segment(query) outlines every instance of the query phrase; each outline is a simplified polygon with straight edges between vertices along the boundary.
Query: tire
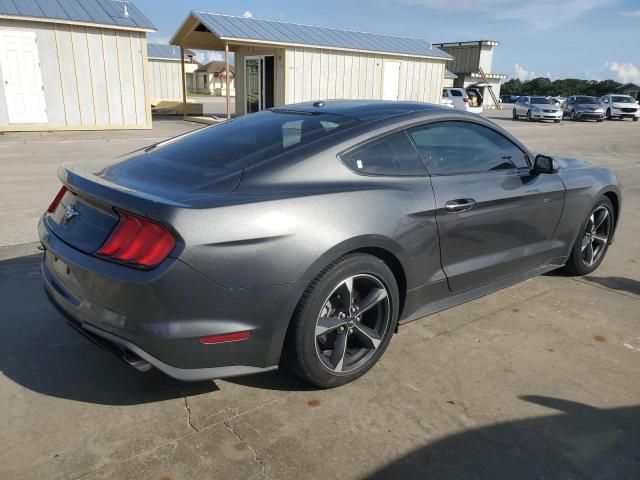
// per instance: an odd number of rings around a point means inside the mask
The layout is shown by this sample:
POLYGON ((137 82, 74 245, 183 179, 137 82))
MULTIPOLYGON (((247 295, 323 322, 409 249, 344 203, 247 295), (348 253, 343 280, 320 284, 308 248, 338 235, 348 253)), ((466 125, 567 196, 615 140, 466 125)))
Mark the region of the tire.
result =
POLYGON ((609 107, 606 111, 606 116, 607 120, 611 120, 612 119, 611 115, 611 111, 609 107))
POLYGON ((594 206, 580 228, 579 233, 565 268, 569 273, 579 276, 586 275, 596 270, 603 260, 606 255, 615 225, 615 221, 613 205, 608 198, 603 196, 594 206), (606 210, 606 216, 602 213, 606 210), (595 222, 596 228, 593 228, 595 222))
POLYGON ((597 119, 597 122, 600 123, 604 121, 604 119, 597 119))
POLYGON ((514 120, 518 120, 519 117, 517 113, 516 114, 516 110, 515 107, 512 111, 512 119, 514 120))
POLYGON ((308 287, 298 304, 290 325, 283 354, 283 364, 307 382, 322 388, 331 388, 346 384, 365 374, 379 359, 386 349, 396 328, 399 312, 399 293, 395 277, 387 265, 380 259, 372 255, 356 253, 343 256, 326 267, 308 287), (362 308, 367 298, 377 299, 371 307, 358 316, 358 312, 348 307, 348 287, 350 281, 353 304, 362 308))
POLYGON ((572 110, 570 114, 570 120, 572 121, 576 121, 575 110, 572 110))
POLYGON ((639 121, 639 118, 637 117, 633 117, 633 121, 635 122, 639 121))
POLYGON ((555 121, 554 119, 554 123, 560 123, 560 120, 556 119, 555 121))
POLYGON ((531 116, 531 111, 529 110, 526 115, 528 121, 530 122, 534 121, 533 120, 531 116))

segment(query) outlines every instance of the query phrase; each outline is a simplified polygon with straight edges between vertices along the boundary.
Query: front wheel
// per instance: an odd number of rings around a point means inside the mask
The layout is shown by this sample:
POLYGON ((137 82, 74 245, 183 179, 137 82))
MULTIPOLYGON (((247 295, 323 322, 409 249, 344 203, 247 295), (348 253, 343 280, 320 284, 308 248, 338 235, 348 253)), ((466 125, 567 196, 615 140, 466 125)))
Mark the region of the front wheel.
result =
POLYGON ((513 120, 517 120, 519 119, 519 115, 517 113, 515 107, 512 111, 512 118, 513 120))
POLYGON ((570 120, 572 121, 576 121, 576 115, 574 110, 572 110, 570 114, 570 120))
POLYGON ((633 117, 633 121, 635 122, 639 121, 639 118, 637 117, 633 117))
POLYGON ((575 243, 570 257, 566 265, 566 270, 575 275, 586 275, 596 270, 603 260, 606 253, 613 233, 614 223, 613 207, 611 201, 606 197, 602 197, 591 211, 589 215, 582 225, 577 239, 575 243))
POLYGON ((529 110, 526 115, 527 119, 529 122, 533 121, 531 114, 531 111, 529 110))
POLYGON ((613 119, 612 118, 611 114, 611 110, 609 107, 606 111, 606 118, 609 120, 613 119))
POLYGON ((288 332, 283 363, 305 380, 321 388, 336 387, 352 381, 364 374, 377 362, 384 352, 396 327, 399 311, 399 294, 395 277, 387 265, 379 258, 366 254, 350 254, 340 258, 327 267, 308 287, 298 305, 288 332))

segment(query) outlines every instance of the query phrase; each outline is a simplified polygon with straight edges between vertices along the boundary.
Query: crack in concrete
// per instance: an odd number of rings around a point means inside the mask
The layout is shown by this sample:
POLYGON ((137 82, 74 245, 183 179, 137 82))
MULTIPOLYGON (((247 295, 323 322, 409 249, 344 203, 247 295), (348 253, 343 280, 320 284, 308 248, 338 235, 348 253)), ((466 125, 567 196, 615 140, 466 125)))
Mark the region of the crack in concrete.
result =
POLYGON ((190 428, 196 432, 199 432, 198 428, 192 423, 191 417, 192 415, 189 403, 188 395, 183 392, 175 385, 169 383, 167 379, 165 374, 161 374, 162 381, 167 387, 172 389, 179 395, 183 398, 185 411, 186 411, 186 418, 187 424, 190 428))
POLYGON ((267 473, 267 466, 264 462, 260 457, 256 449, 247 441, 242 438, 235 430, 228 421, 224 421, 223 423, 228 430, 238 439, 238 441, 245 445, 252 453, 254 457, 254 460, 262 466, 262 474, 265 478, 269 480, 269 477, 267 473))

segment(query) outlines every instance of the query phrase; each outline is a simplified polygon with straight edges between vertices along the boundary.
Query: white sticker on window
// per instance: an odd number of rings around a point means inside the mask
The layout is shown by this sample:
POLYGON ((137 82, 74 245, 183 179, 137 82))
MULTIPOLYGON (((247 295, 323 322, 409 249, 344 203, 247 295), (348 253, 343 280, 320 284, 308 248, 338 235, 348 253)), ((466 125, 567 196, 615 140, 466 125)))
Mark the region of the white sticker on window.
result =
POLYGON ((361 159, 360 161, 359 159, 355 162, 357 163, 357 167, 358 169, 362 169, 363 168, 363 164, 361 159))

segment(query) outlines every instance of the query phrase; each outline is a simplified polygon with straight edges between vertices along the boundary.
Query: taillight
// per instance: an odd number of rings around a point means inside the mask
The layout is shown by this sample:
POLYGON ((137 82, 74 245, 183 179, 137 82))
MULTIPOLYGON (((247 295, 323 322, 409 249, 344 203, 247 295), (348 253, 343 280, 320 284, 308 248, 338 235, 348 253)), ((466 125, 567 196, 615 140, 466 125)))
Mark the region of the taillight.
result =
POLYGON ((68 190, 66 186, 63 186, 56 195, 53 200, 49 206, 47 210, 47 213, 52 213, 54 212, 61 201, 65 194, 68 190))
POLYGON ((96 254, 113 260, 137 266, 149 268, 156 266, 166 259, 175 246, 175 238, 167 228, 161 224, 129 213, 119 211, 119 222, 106 241, 96 254))

